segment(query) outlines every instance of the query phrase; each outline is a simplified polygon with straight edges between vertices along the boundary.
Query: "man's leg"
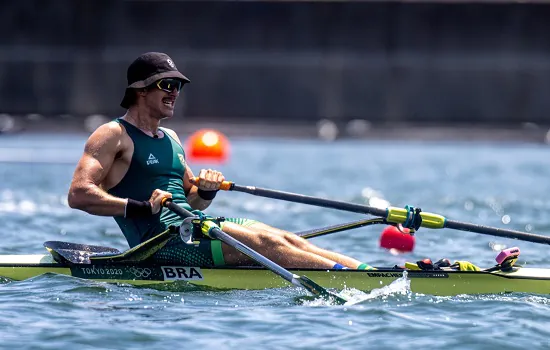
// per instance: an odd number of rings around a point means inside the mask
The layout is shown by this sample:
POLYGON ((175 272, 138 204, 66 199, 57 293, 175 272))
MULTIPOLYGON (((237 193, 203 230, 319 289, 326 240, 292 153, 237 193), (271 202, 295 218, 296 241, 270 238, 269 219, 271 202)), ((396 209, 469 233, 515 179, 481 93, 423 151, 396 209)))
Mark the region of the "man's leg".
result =
POLYGON ((251 229, 260 230, 282 237, 292 245, 300 249, 326 258, 349 268, 356 269, 362 262, 342 254, 330 251, 316 246, 305 239, 293 233, 275 228, 265 224, 258 222, 250 226, 251 229))
MULTIPOLYGON (((312 268, 329 269, 333 268, 336 262, 330 259, 310 251, 306 251, 291 243, 284 237, 279 234, 273 234, 264 230, 256 229, 250 227, 246 227, 230 222, 225 222, 223 226, 223 231, 269 259, 282 266, 288 268, 296 267, 301 268, 312 268)), ((226 265, 251 265, 255 263, 243 254, 228 245, 222 244, 222 250, 226 265)))

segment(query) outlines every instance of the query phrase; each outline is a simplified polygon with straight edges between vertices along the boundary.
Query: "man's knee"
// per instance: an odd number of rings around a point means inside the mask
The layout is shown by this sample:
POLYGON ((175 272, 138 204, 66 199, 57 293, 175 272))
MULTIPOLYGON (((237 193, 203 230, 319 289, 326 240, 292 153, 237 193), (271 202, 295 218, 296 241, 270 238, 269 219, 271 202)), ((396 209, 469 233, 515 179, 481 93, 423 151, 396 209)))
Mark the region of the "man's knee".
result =
POLYGON ((312 245, 312 244, 303 238, 296 235, 297 234, 291 233, 285 233, 283 236, 284 239, 292 245, 300 249, 305 250, 312 245))
POLYGON ((269 232, 259 232, 258 235, 259 240, 260 240, 262 245, 265 245, 271 249, 282 249, 290 247, 290 244, 284 237, 277 235, 270 234, 269 232))

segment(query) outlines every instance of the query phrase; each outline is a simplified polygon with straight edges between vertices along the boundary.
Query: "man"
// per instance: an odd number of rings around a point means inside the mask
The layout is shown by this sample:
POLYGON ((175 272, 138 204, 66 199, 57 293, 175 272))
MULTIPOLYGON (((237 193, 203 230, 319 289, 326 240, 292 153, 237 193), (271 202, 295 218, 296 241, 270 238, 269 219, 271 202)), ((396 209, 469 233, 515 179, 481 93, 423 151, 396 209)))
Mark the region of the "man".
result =
MULTIPOLYGON (((161 200, 167 197, 188 210, 204 210, 210 205, 225 177, 220 172, 209 169, 201 170, 197 182, 192 171, 186 164, 180 140, 173 130, 159 127, 160 120, 173 116, 175 103, 184 84, 191 81, 179 72, 171 58, 163 53, 150 52, 139 56, 129 67, 127 73, 128 84, 121 106, 128 110, 124 116, 99 127, 87 140, 83 154, 75 170, 68 197, 70 207, 82 210, 94 215, 113 216, 124 234, 130 246, 135 246, 163 232, 171 225, 180 225, 182 219, 167 209, 161 207, 161 200)), ((322 249, 291 233, 277 229, 256 221, 245 219, 228 218, 220 224, 223 231, 275 262, 285 267, 322 268, 354 268, 365 269, 371 267, 347 256, 322 249)), ((202 239, 198 246, 186 244, 177 236, 153 256, 159 262, 178 263, 195 266, 250 265, 255 263, 243 254, 217 240, 202 239)))

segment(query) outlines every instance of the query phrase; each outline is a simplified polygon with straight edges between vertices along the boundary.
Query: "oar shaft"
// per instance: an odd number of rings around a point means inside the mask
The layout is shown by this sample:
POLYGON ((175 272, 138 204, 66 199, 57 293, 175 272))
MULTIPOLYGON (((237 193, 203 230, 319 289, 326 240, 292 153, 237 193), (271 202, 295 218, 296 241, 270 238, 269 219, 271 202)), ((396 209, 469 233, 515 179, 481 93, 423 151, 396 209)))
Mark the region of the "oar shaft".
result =
MULTIPOLYGON (((384 218, 388 223, 405 224, 411 212, 407 209, 392 207, 382 209, 360 204, 346 202, 315 197, 299 194, 250 186, 241 186, 225 180, 220 189, 225 190, 243 192, 258 196, 294 202, 339 210, 364 214, 368 214, 384 218)), ((550 244, 550 237, 541 235, 506 229, 492 227, 475 224, 449 220, 443 216, 427 212, 421 212, 420 215, 422 219, 421 226, 426 228, 437 229, 447 228, 484 234, 500 237, 518 239, 535 243, 550 244)))
POLYGON ((298 276, 294 274, 272 261, 259 254, 252 249, 227 234, 221 230, 215 228, 211 230, 211 234, 212 238, 217 239, 235 248, 242 253, 251 258, 263 266, 267 268, 289 282, 293 284, 301 287, 301 285, 296 279, 298 276))
POLYGON ((534 242, 532 243, 550 244, 550 237, 542 235, 523 232, 514 230, 504 229, 493 227, 475 224, 456 221, 446 219, 444 227, 457 230, 473 232, 489 235, 500 237, 517 239, 525 241, 534 242))
MULTIPOLYGON (((268 268, 286 280, 292 283, 296 283, 294 274, 268 259, 258 253, 244 244, 230 236, 218 228, 214 228, 210 230, 210 236, 215 239, 217 239, 233 247, 262 265, 268 268)), ((190 217, 195 216, 193 213, 185 209, 170 201, 166 201, 164 205, 171 210, 180 216, 185 217, 190 217)))
MULTIPOLYGON (((330 298, 335 302, 342 305, 348 301, 340 297, 335 294, 330 292, 321 286, 304 276, 299 276, 291 272, 262 255, 224 232, 218 226, 210 226, 209 231, 211 238, 217 239, 234 248, 258 263, 294 285, 305 289, 315 295, 319 295, 330 298)), ((193 213, 183 208, 169 200, 163 200, 162 205, 171 210, 181 217, 184 218, 195 216, 193 213)))
POLYGON ((284 200, 304 204, 335 209, 364 214, 369 214, 374 216, 387 217, 387 210, 353 203, 316 197, 293 193, 250 186, 241 186, 232 183, 228 190, 242 192, 268 198, 284 200))

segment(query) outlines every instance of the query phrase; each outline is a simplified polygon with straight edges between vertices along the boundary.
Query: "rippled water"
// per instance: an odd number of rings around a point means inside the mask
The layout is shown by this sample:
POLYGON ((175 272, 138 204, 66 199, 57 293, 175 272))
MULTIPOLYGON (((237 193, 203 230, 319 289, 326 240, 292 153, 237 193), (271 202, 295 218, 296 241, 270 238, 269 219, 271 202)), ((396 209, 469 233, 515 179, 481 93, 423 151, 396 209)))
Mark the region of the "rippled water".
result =
MULTIPOLYGON (((545 349, 550 348, 550 300, 547 296, 522 294, 440 297, 411 293, 406 279, 399 280, 389 287, 367 294, 356 291, 343 291, 364 301, 352 306, 336 306, 307 298, 302 290, 291 288, 277 290, 216 292, 193 289, 175 292, 83 281, 65 276, 45 275, 26 281, 0 283, 0 326, 3 348, 33 349, 68 348, 77 345, 79 349, 204 348, 415 349, 421 347, 455 349, 545 349)), ((233 139, 231 162, 218 167, 228 178, 240 184, 265 187, 355 202, 401 206, 411 204, 453 219, 546 234, 550 232, 550 180, 550 160, 548 148, 542 145, 397 142, 335 142, 233 139)), ((126 248, 126 243, 112 219, 92 216, 68 208, 65 199, 71 176, 85 140, 84 136, 25 135, 0 137, 0 212, 2 241, 0 254, 42 253, 45 240, 62 240, 126 248)), ((427 257, 469 260, 481 266, 493 265, 496 253, 491 246, 520 246, 522 253, 519 263, 530 266, 549 267, 548 246, 457 231, 423 229, 417 235, 415 252, 405 255, 395 256, 377 247, 381 227, 370 227, 313 239, 318 245, 338 251, 376 265, 392 265, 427 257)), ((301 230, 353 220, 360 215, 266 199, 238 193, 220 193, 209 211, 214 215, 251 217, 288 230, 301 230)), ((203 165, 192 164, 196 173, 203 165)))

